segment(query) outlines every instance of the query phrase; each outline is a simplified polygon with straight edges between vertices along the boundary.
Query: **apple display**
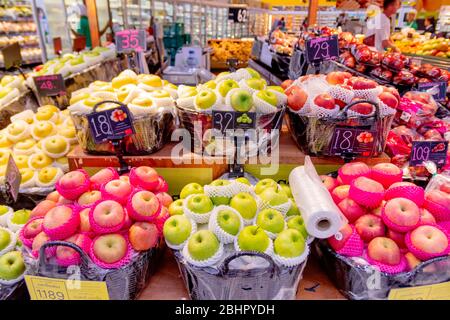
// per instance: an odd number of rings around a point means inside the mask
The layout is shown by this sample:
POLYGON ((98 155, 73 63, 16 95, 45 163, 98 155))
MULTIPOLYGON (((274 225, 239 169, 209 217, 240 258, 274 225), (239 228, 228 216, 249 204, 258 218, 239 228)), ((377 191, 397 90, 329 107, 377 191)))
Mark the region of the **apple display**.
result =
POLYGON ((401 169, 395 165, 391 163, 380 163, 372 167, 371 178, 376 181, 382 184, 385 189, 389 188, 393 184, 397 182, 402 182, 403 173, 401 169))
POLYGON ((256 194, 259 194, 264 190, 268 188, 277 188, 278 185, 277 184, 273 179, 266 178, 259 181, 255 186, 254 190, 256 194))
POLYGON ((118 179, 119 179, 119 176, 114 168, 104 168, 99 171, 90 177, 90 180, 92 185, 94 189, 99 189, 100 186, 113 180, 118 179))
POLYGON ((241 192, 232 197, 231 201, 230 202, 230 206, 239 212, 243 219, 248 220, 253 219, 255 216, 257 212, 258 206, 257 208, 257 203, 253 196, 250 194, 245 192, 241 192))
POLYGON ((308 96, 306 92, 302 89, 298 87, 293 87, 289 92, 289 94, 286 92, 288 98, 287 100, 287 104, 289 108, 295 111, 298 111, 303 108, 308 98, 308 96))
POLYGON ((353 163, 348 163, 343 165, 338 171, 339 172, 339 176, 342 180, 343 184, 348 185, 355 179, 362 176, 369 177, 371 173, 371 170, 365 163, 361 162, 351 162, 353 163))
POLYGON ((216 88, 219 93, 222 97, 225 97, 228 93, 230 90, 239 88, 239 86, 237 82, 231 79, 228 79, 221 81, 216 88))
POLYGON ((345 198, 340 203, 339 201, 338 206, 341 211, 348 220, 350 223, 354 223, 356 221, 362 216, 366 214, 366 210, 361 206, 353 200, 349 198, 345 198))
MULTIPOLYGON (((406 244, 412 252, 420 251, 424 253, 424 256, 429 256, 429 258, 435 257, 443 255, 447 255, 449 250, 449 240, 447 235, 440 229, 436 226, 426 225, 422 225, 411 231, 407 236, 410 242, 406 244)), ((420 259, 421 255, 415 255, 420 259)))
POLYGON ((239 112, 247 112, 252 108, 253 104, 253 98, 251 94, 250 93, 243 89, 237 89, 231 94, 230 98, 230 102, 233 109, 239 112))
POLYGON ((386 190, 384 198, 386 200, 390 200, 396 198, 403 197, 401 198, 406 198, 414 202, 420 207, 424 204, 424 189, 410 182, 395 182, 386 190))
POLYGON ((384 189, 383 185, 376 181, 366 177, 362 176, 352 181, 349 192, 349 197, 359 204, 366 207, 370 208, 374 208, 378 207, 383 199, 384 195, 384 189))
MULTIPOLYGON (((221 205, 228 205, 230 201, 230 198, 225 196, 214 196, 212 197, 211 198, 211 199, 215 206, 221 205)), ((217 187, 223 187, 228 186, 230 185, 230 181, 222 179, 218 179, 213 181, 210 183, 210 186, 217 187)))
POLYGON ((207 260, 211 258, 216 254, 219 249, 220 245, 219 241, 214 233, 208 230, 200 230, 195 233, 189 238, 187 246, 189 254, 194 260, 199 261, 203 261, 207 260))
POLYGON ((289 220, 287 222, 287 228, 290 229, 295 229, 299 231, 304 238, 305 239, 307 239, 308 235, 304 221, 302 217, 300 216, 296 216, 289 218, 289 220))
POLYGON ((168 209, 171 216, 178 215, 182 215, 184 214, 183 203, 183 199, 179 199, 174 201, 169 205, 168 209))
POLYGON ((238 235, 237 241, 239 248, 243 251, 250 251, 265 252, 269 248, 270 244, 270 239, 263 229, 257 226, 247 226, 240 231, 238 235))
POLYGON ((101 199, 101 195, 100 191, 94 190, 92 191, 88 191, 84 193, 78 198, 77 203, 82 206, 88 206, 93 204, 101 199))
POLYGON ((61 205, 56 207, 52 209, 45 215, 43 223, 43 228, 44 232, 52 238, 52 240, 59 240, 67 238, 73 234, 79 226, 79 215, 74 213, 71 207, 65 205, 61 205))
POLYGON ((339 231, 339 236, 335 235, 327 239, 328 242, 331 247, 337 252, 344 248, 347 242, 353 234, 353 230, 350 224, 345 224, 339 231))
POLYGON ((133 189, 130 183, 127 182, 120 179, 115 179, 106 183, 101 189, 103 196, 110 197, 114 199, 123 205, 125 205, 133 189))
POLYGON ((104 200, 93 207, 90 214, 89 219, 90 224, 93 230, 98 233, 110 233, 115 232, 121 229, 123 225, 125 217, 125 213, 123 208, 121 204, 115 201, 111 200, 104 200))
POLYGON ((56 206, 56 202, 51 200, 44 200, 40 202, 34 207, 30 214, 30 218, 39 217, 44 217, 46 213, 56 206))
POLYGON ((196 214, 205 214, 211 212, 214 206, 214 205, 210 198, 207 196, 203 194, 193 194, 188 200, 187 198, 186 206, 189 210, 196 214))
POLYGON ((274 241, 274 252, 278 255, 285 258, 294 258, 300 256, 305 250, 306 246, 304 238, 298 230, 294 229, 287 229, 278 234, 278 235, 274 241))
POLYGON ((272 188, 267 188, 260 193, 259 195, 260 199, 269 205, 269 206, 274 207, 287 203, 289 199, 283 190, 276 188, 278 189, 272 188))
POLYGON ((127 206, 127 211, 131 218, 137 221, 150 221, 159 213, 160 209, 160 203, 157 197, 153 193, 149 191, 144 190, 142 191, 137 191, 129 198, 127 206))
POLYGON ((336 105, 336 103, 333 97, 330 95, 326 93, 323 93, 316 96, 313 101, 316 106, 321 107, 325 109, 331 110, 335 109, 336 105))
POLYGON ((195 106, 200 109, 203 110, 207 110, 213 107, 215 104, 217 100, 216 94, 213 91, 209 90, 203 90, 198 93, 194 100, 195 106))
POLYGON ((334 189, 331 193, 333 199, 336 204, 338 204, 349 196, 350 185, 341 185, 334 188, 334 189))
POLYGON ((153 168, 146 166, 139 166, 141 167, 132 168, 129 176, 131 185, 136 187, 140 187, 150 191, 154 191, 159 185, 159 176, 157 172, 153 168))

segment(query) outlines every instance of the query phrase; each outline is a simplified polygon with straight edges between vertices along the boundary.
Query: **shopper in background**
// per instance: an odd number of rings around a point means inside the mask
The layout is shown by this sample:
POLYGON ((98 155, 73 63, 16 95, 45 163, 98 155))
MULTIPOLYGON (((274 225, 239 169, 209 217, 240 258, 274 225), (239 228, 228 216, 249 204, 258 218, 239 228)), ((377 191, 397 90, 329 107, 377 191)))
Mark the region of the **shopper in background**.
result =
POLYGON ((336 20, 336 26, 337 28, 342 27, 344 27, 347 22, 347 16, 345 12, 341 12, 343 13, 340 13, 336 20))
POLYGON ((383 6, 383 10, 378 12, 373 18, 368 19, 367 24, 367 29, 364 41, 365 44, 369 46, 374 46, 378 51, 382 52, 385 50, 389 49, 393 50, 397 52, 399 51, 390 38, 391 32, 391 19, 396 13, 400 7, 400 0, 384 0, 383 6))
POLYGON ((74 35, 78 37, 82 36, 86 38, 86 47, 90 49, 92 48, 91 36, 90 32, 89 23, 87 15, 87 10, 84 4, 79 3, 75 4, 69 8, 69 19, 71 23, 71 30, 74 35))
POLYGON ((406 16, 406 26, 413 29, 417 30, 418 29, 418 25, 416 20, 417 12, 416 10, 411 10, 413 11, 409 11, 406 16))
POLYGON ((425 33, 429 33, 434 34, 435 32, 435 25, 436 23, 435 18, 431 16, 432 17, 426 17, 424 21, 425 31, 425 33))
POLYGON ((285 19, 283 16, 280 21, 278 23, 278 28, 283 31, 287 30, 286 29, 286 26, 285 19))

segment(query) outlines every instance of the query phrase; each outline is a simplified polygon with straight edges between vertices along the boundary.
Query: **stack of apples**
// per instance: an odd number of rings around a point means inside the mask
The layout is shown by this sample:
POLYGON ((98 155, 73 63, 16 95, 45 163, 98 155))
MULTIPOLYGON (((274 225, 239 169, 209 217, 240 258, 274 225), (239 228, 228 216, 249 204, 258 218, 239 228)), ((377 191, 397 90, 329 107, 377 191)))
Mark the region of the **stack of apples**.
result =
POLYGON ((4 129, 0 131, 0 182, 4 180, 5 173, 10 155, 13 158, 20 172, 22 178, 20 188, 23 189, 29 189, 34 187, 45 188, 52 188, 56 182, 64 173, 68 171, 68 164, 67 155, 77 142, 74 125, 68 114, 68 111, 61 111, 56 107, 52 105, 46 105, 38 108, 36 113, 30 110, 24 111, 11 117, 11 123, 4 129))
POLYGON ((415 269, 422 262, 438 257, 447 256, 450 252, 449 226, 450 214, 449 208, 450 202, 450 194, 447 184, 438 189, 425 193, 422 188, 410 182, 402 182, 402 171, 396 166, 390 163, 381 163, 370 168, 362 162, 347 163, 339 169, 339 174, 337 179, 327 176, 322 176, 323 183, 327 188, 336 204, 348 221, 336 235, 328 239, 329 245, 340 255, 350 257, 362 257, 371 265, 378 267, 381 271, 390 274, 395 274, 415 269))
POLYGON ((12 285, 23 278, 26 269, 23 257, 20 249, 22 244, 21 243, 17 236, 18 231, 28 220, 30 216, 30 211, 25 209, 14 211, 9 206, 0 205, 0 285, 12 285))
MULTIPOLYGON (((167 208, 172 201, 166 181, 151 167, 143 166, 130 169, 130 174, 119 176, 114 168, 105 168, 90 177, 84 170, 71 171, 59 179, 56 186, 57 190, 49 194, 46 199, 38 204, 31 212, 31 220, 21 229, 20 236, 27 253, 36 258, 39 256, 41 246, 48 241, 63 240, 76 245, 88 255, 95 264, 106 269, 119 268, 134 259, 138 251, 148 250, 158 245, 162 226, 165 220, 169 215, 167 208)), ((62 246, 46 250, 47 256, 54 258, 59 265, 67 266, 80 263, 80 255, 74 249, 62 246)))
POLYGON ((287 103, 288 107, 293 111, 305 115, 319 115, 336 116, 340 109, 344 108, 348 104, 355 103, 349 110, 357 115, 370 115, 374 113, 375 108, 372 104, 366 103, 356 103, 360 100, 368 100, 375 103, 379 103, 382 115, 389 115, 395 113, 400 101, 400 96, 397 89, 378 85, 375 81, 360 77, 354 77, 350 73, 337 71, 324 75, 312 76, 310 75, 301 77, 295 81, 290 80, 286 80, 282 85, 288 98, 287 103))
POLYGON ((254 112, 267 114, 276 112, 285 104, 287 99, 282 88, 278 86, 268 86, 266 82, 257 71, 251 68, 242 68, 234 72, 223 72, 218 75, 216 79, 207 82, 196 87, 184 86, 178 87, 178 94, 177 105, 182 108, 195 110, 201 112, 211 112, 212 110, 225 111, 250 112, 254 112))
POLYGON ((24 78, 20 75, 6 75, 1 78, 0 83, 0 108, 6 105, 19 96, 22 92, 26 91, 26 87, 24 85, 24 78))
POLYGON ((217 266, 225 257, 237 251, 251 251, 264 253, 269 255, 280 265, 290 267, 298 265, 304 261, 308 253, 308 246, 306 241, 308 237, 304 222, 299 211, 292 198, 292 194, 289 186, 282 184, 278 185, 273 179, 262 179, 253 187, 246 178, 242 177, 235 180, 214 180, 211 184, 203 186, 197 183, 190 183, 183 188, 180 194, 180 199, 173 202, 169 207, 170 218, 164 224, 163 232, 167 245, 175 250, 179 250, 190 264, 202 267, 209 266, 217 266))

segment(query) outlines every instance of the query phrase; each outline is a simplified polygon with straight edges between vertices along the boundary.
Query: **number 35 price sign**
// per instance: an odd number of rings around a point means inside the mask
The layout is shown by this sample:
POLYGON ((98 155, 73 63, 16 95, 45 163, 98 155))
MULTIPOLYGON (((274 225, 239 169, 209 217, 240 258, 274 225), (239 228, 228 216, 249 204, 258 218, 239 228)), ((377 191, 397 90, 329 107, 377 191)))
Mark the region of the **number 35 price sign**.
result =
POLYGON ((430 161, 435 162, 438 167, 441 167, 445 165, 446 161, 448 145, 448 141, 413 141, 410 159, 410 166, 422 166, 424 161, 430 161))
POLYGON ((141 29, 139 30, 126 30, 120 31, 116 33, 116 50, 120 53, 133 51, 138 52, 146 51, 146 34, 145 30, 141 29))
POLYGON ((333 35, 333 36, 308 39, 306 43, 306 53, 307 59, 309 63, 325 61, 330 60, 339 56, 338 40, 337 35, 333 35))

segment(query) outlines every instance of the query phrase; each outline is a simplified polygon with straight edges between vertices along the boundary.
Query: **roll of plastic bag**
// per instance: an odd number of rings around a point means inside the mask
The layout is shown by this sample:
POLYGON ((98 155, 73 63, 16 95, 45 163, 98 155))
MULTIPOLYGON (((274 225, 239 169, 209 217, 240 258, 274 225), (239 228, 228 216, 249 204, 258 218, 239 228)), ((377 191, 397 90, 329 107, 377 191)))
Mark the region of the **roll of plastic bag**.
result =
POLYGON ((309 156, 305 156, 305 165, 293 169, 289 176, 289 182, 295 202, 300 210, 305 223, 306 229, 311 236, 322 239, 328 238, 338 233, 342 226, 346 224, 348 221, 333 201, 331 195, 323 184, 309 156))

